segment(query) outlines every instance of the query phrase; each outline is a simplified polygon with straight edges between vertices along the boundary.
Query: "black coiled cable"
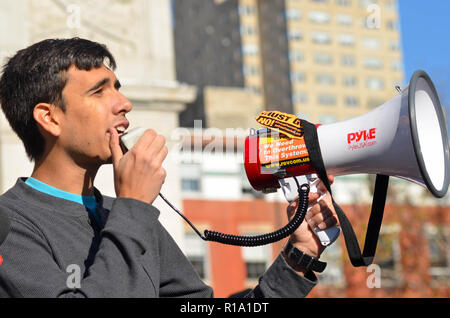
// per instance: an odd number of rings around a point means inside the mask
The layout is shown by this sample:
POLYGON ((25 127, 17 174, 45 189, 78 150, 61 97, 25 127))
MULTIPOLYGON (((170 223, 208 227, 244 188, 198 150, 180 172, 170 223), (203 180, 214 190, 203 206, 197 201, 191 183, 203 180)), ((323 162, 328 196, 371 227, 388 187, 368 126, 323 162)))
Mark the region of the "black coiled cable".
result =
POLYGON ((264 245, 279 241, 290 235, 300 226, 304 219, 308 208, 308 197, 310 189, 309 185, 307 184, 300 185, 296 177, 292 175, 297 185, 299 195, 297 211, 291 221, 284 227, 276 231, 262 235, 252 236, 241 236, 205 230, 203 235, 199 232, 191 222, 160 193, 160 197, 187 222, 202 239, 206 241, 212 241, 228 245, 243 246, 248 246, 246 247, 264 245))
POLYGON ((297 210, 295 215, 289 223, 284 227, 276 231, 262 235, 252 236, 242 236, 227 234, 206 230, 204 233, 204 239, 208 241, 213 241, 228 245, 247 246, 247 247, 264 245, 276 242, 292 234, 302 223, 305 217, 308 205, 309 185, 305 184, 299 187, 299 200, 297 210))

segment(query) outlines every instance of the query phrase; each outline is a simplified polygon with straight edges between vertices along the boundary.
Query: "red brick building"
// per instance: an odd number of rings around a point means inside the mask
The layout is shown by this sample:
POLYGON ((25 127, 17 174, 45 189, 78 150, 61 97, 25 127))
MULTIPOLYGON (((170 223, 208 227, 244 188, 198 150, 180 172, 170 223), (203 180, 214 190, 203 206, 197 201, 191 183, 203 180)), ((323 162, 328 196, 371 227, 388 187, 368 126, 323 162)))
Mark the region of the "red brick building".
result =
MULTIPOLYGON (((342 234, 338 241, 323 254, 328 266, 323 275, 319 276, 319 284, 308 297, 450 297, 450 230, 450 207, 444 206, 415 207, 406 205, 398 206, 387 204, 375 262, 380 268, 355 268, 350 264, 342 234), (378 285, 372 280, 378 274, 378 285)), ((256 284, 255 276, 265 268, 278 255, 284 244, 280 242, 257 249, 236 247, 201 241, 194 235, 190 235, 191 241, 201 245, 195 253, 186 252, 206 281, 214 288, 216 297, 225 297, 256 284)), ((287 204, 280 202, 271 202, 263 199, 231 201, 184 199, 183 210, 192 222, 201 228, 233 234, 244 234, 267 233, 282 227, 287 223, 285 209, 287 204)), ((355 230, 361 246, 364 241, 365 232, 369 216, 370 206, 364 205, 342 205, 355 230)), ((186 226, 187 236, 190 231, 186 226)))

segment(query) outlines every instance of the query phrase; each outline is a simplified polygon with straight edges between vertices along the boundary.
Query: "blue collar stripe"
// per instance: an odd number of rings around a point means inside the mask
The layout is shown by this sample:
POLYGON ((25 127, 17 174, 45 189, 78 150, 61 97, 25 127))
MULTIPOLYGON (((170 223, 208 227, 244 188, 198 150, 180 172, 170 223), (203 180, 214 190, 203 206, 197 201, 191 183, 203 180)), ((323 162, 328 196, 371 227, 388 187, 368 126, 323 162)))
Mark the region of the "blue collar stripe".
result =
POLYGON ((67 200, 75 202, 85 206, 94 216, 99 225, 100 224, 98 216, 96 212, 97 202, 95 196, 85 196, 74 194, 55 188, 44 183, 34 178, 30 177, 24 182, 29 186, 39 191, 55 197, 61 198, 67 200))

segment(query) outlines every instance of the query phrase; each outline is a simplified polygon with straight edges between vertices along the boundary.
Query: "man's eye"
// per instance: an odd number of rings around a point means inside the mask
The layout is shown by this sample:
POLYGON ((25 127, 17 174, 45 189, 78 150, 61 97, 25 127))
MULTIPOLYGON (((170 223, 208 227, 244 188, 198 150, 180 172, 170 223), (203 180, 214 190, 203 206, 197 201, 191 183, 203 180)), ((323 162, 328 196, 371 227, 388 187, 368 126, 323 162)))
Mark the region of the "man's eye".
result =
POLYGON ((103 89, 100 89, 96 91, 92 94, 96 95, 100 95, 103 91, 103 89))

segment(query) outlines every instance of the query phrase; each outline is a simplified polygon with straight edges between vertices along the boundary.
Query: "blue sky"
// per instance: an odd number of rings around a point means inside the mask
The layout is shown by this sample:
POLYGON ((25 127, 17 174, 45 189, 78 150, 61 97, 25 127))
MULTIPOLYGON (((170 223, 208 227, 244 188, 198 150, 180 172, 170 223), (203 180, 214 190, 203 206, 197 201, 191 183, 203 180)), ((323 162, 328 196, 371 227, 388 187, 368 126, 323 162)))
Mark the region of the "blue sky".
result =
POLYGON ((446 108, 447 114, 447 126, 450 127, 450 16, 450 1, 446 0, 399 0, 400 25, 402 34, 402 40, 404 60, 405 76, 406 85, 415 70, 422 69, 428 73, 432 79, 436 87, 441 100, 441 104, 446 108))

